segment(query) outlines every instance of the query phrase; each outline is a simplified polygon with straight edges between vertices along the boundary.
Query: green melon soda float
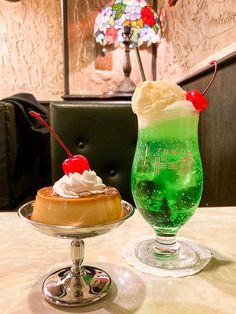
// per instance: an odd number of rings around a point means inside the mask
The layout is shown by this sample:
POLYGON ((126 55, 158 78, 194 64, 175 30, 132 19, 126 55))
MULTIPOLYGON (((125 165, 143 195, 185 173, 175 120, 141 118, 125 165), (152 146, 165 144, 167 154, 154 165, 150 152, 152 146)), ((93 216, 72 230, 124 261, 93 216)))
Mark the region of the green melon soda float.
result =
POLYGON ((135 201, 137 206, 146 220, 157 230, 168 228, 168 232, 173 233, 191 217, 199 203, 202 192, 202 185, 203 179, 201 161, 198 146, 198 136, 197 131, 199 115, 197 111, 189 101, 184 101, 184 93, 178 86, 162 82, 145 82, 137 89, 133 99, 133 107, 138 116, 139 130, 136 152, 133 165, 132 176, 132 188, 135 201), (151 113, 147 110, 148 104, 148 97, 145 96, 146 92, 154 94, 153 90, 157 90, 156 101, 151 103, 152 105, 151 113), (141 114, 140 104, 145 106, 145 114, 141 114), (165 99, 161 93, 168 95, 168 99, 165 99), (138 103, 135 97, 139 93, 138 103), (171 106, 166 104, 174 102, 171 106), (136 102, 139 105, 135 107, 136 102))
MULTIPOLYGON (((143 217, 154 229, 156 233, 155 241, 151 240, 141 244, 136 251, 137 257, 146 264, 163 268, 174 269, 186 267, 187 264, 192 265, 195 261, 195 252, 187 252, 187 248, 176 241, 176 235, 179 228, 186 223, 194 213, 200 202, 203 186, 203 174, 198 142, 198 132, 199 112, 205 109, 207 102, 204 96, 197 91, 187 92, 175 84, 162 81, 147 81, 142 83, 137 87, 132 99, 132 108, 138 119, 138 140, 132 168, 131 183, 133 197, 136 205, 143 217)), ((206 90, 210 87, 211 81, 206 90)))

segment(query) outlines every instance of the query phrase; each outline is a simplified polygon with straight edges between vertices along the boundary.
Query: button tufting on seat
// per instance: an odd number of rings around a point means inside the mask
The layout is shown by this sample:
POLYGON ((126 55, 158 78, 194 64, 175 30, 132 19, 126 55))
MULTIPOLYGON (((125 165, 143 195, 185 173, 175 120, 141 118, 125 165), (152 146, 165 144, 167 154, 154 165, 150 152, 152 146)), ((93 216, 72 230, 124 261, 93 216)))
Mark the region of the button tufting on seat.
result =
POLYGON ((81 140, 78 144, 78 146, 81 150, 82 149, 85 147, 85 143, 82 141, 81 140))
POLYGON ((116 171, 113 169, 111 170, 110 170, 109 174, 110 172, 110 176, 114 177, 116 175, 116 171))

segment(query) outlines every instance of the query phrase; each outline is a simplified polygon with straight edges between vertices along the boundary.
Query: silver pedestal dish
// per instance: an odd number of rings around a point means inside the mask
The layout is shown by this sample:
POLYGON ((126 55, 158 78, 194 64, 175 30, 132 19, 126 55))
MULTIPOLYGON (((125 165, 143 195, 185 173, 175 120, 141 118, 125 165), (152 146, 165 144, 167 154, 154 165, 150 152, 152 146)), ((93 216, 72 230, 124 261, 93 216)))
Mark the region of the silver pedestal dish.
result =
POLYGON ((53 304, 65 306, 81 306, 93 303, 104 297, 111 290, 111 278, 106 272, 101 269, 91 266, 86 266, 82 265, 84 257, 84 238, 92 237, 104 234, 119 226, 121 224, 127 219, 133 215, 134 211, 133 206, 122 200, 122 204, 124 215, 121 219, 104 224, 84 227, 70 226, 63 226, 49 225, 33 221, 30 219, 33 209, 34 200, 25 204, 19 208, 18 213, 21 219, 26 222, 39 232, 51 236, 66 239, 71 239, 71 248, 72 266, 60 269, 52 273, 44 280, 42 290, 45 299, 53 304))

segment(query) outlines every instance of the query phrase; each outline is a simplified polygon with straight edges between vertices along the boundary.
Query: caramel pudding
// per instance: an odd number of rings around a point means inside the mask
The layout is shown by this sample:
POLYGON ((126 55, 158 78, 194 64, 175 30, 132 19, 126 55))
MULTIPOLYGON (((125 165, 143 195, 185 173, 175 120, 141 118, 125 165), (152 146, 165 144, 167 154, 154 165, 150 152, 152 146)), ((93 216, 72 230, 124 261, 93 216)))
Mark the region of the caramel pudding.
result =
POLYGON ((89 163, 85 156, 81 155, 72 155, 63 142, 51 128, 40 116, 37 112, 30 111, 31 115, 39 120, 54 136, 66 152, 69 157, 61 164, 65 175, 54 183, 53 187, 45 187, 39 190, 37 193, 31 218, 34 221, 49 225, 66 226, 77 226, 84 227, 107 223, 118 220, 124 216, 124 212, 122 206, 120 193, 115 187, 108 187, 103 183, 101 178, 95 172, 90 169, 89 163))
POLYGON ((81 227, 107 223, 117 220, 123 217, 124 213, 121 204, 121 197, 119 191, 113 187, 105 187, 102 193, 92 194, 86 194, 77 198, 63 197, 55 194, 52 187, 44 187, 37 192, 36 199, 31 219, 37 222, 51 225, 68 226, 79 226, 81 227))

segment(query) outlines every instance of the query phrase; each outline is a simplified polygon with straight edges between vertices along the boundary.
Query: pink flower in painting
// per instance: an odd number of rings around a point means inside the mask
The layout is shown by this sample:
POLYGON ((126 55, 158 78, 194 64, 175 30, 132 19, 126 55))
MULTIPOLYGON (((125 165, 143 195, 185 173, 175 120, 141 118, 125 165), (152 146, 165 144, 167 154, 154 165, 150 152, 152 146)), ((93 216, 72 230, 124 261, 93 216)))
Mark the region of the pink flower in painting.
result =
POLYGON ((112 14, 112 9, 111 7, 107 7, 105 6, 103 10, 100 12, 98 14, 95 20, 94 27, 94 33, 97 33, 98 31, 105 32, 107 28, 108 26, 109 28, 109 20, 112 14))
POLYGON ((110 44, 115 42, 117 38, 118 34, 118 30, 112 26, 106 30, 105 37, 107 43, 110 44))

